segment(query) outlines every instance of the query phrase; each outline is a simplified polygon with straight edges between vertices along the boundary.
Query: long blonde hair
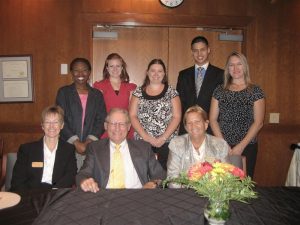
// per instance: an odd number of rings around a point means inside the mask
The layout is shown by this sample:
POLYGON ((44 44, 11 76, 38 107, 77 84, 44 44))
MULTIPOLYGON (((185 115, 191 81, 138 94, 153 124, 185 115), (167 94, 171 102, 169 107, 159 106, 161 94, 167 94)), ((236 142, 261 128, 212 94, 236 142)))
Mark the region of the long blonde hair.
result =
POLYGON ((233 51, 228 57, 226 62, 224 74, 224 89, 228 89, 230 85, 232 82, 232 78, 229 72, 229 62, 231 58, 231 57, 235 56, 239 58, 240 59, 243 66, 243 70, 244 78, 246 86, 247 87, 253 86, 252 85, 250 78, 249 66, 246 58, 243 54, 235 51, 233 51))

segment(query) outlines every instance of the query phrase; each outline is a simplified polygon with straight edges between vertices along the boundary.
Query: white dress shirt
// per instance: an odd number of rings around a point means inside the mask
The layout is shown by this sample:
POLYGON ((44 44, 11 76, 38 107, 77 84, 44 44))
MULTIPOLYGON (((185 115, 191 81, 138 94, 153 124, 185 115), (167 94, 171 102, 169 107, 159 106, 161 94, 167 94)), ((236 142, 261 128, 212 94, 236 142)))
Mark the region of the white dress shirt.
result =
MULTIPOLYGON (((139 178, 132 161, 128 145, 126 140, 125 140, 119 145, 121 145, 120 150, 124 164, 125 176, 125 188, 129 189, 133 189, 142 188, 142 185, 139 178)), ((112 160, 113 154, 115 150, 115 146, 116 144, 110 141, 110 165, 112 165, 112 160)), ((109 188, 109 185, 110 181, 108 181, 106 188, 109 188)))
MULTIPOLYGON (((209 62, 207 62, 207 63, 201 66, 200 66, 196 64, 195 65, 195 72, 197 73, 199 67, 201 67, 205 69, 206 72, 209 64, 209 62)), ((196 75, 196 74, 195 73, 195 75, 196 75)))
POLYGON ((58 143, 56 143, 56 145, 53 151, 50 151, 50 150, 47 146, 44 139, 44 149, 43 147, 44 155, 44 165, 43 170, 42 181, 43 183, 47 183, 52 184, 52 178, 54 166, 56 154, 58 143))

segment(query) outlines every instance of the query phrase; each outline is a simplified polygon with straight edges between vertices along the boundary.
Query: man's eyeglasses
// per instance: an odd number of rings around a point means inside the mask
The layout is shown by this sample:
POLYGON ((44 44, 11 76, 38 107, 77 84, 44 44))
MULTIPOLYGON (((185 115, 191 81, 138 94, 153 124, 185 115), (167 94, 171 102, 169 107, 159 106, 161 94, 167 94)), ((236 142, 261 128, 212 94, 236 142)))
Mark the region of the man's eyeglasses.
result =
POLYGON ((107 122, 108 125, 114 128, 118 127, 122 129, 128 128, 127 127, 128 123, 126 122, 107 122))

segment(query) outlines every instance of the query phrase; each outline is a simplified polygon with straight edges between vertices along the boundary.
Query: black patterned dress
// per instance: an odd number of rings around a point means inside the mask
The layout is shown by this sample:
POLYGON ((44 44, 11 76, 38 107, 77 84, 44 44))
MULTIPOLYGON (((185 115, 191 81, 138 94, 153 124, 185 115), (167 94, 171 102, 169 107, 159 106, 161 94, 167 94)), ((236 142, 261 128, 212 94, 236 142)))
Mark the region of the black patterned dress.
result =
MULTIPOLYGON (((214 90, 213 97, 218 100, 219 112, 218 122, 222 133, 225 139, 229 145, 233 147, 239 143, 246 135, 250 127, 254 121, 254 102, 255 102, 265 97, 263 91, 260 87, 256 85, 252 85, 247 88, 240 91, 233 91, 226 89, 225 90, 221 84, 214 90)), ((258 138, 254 137, 245 149, 243 153, 247 159, 247 171, 249 175, 253 175, 256 159, 257 145, 257 139, 258 138), (253 147, 254 145, 256 149, 252 151, 253 147), (248 146, 250 147, 249 153, 248 150, 248 146)))

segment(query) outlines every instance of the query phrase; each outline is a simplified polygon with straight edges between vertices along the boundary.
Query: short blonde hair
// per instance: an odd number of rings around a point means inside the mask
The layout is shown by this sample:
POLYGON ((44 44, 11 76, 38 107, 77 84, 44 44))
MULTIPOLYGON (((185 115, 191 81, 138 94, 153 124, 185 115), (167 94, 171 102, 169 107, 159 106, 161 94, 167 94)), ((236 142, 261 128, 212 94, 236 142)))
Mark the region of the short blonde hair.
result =
POLYGON ((189 107, 186 111, 183 118, 183 123, 185 127, 186 125, 186 121, 188 114, 193 113, 198 113, 203 120, 206 121, 208 120, 208 116, 205 110, 203 110, 200 106, 196 105, 189 107))
POLYGON ((42 121, 40 122, 44 123, 45 122, 45 118, 49 115, 53 114, 57 114, 59 116, 59 120, 62 125, 64 122, 64 113, 63 109, 59 106, 55 105, 52 105, 47 107, 42 111, 41 119, 42 121))

